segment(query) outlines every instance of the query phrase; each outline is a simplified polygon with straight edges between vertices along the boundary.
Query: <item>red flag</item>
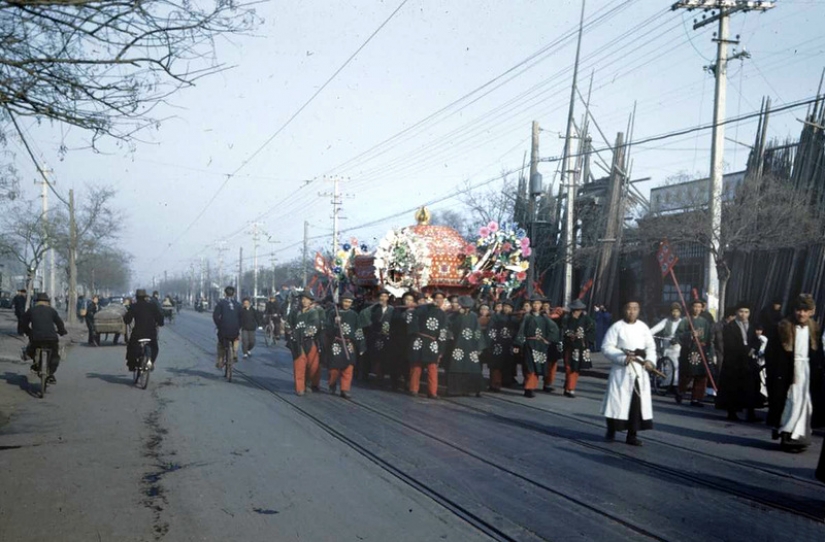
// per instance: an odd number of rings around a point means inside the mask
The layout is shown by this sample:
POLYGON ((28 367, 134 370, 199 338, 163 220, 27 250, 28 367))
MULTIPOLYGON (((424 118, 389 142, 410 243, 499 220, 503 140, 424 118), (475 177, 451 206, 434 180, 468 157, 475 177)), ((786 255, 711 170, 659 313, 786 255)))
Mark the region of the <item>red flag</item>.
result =
POLYGON ((328 276, 331 275, 331 271, 327 265, 325 260, 322 255, 318 252, 316 252, 314 263, 314 267, 316 271, 323 274, 328 276))
POLYGON ((678 258, 672 250, 667 240, 665 240, 660 243, 660 247, 656 256, 663 277, 669 274, 678 261, 678 258))

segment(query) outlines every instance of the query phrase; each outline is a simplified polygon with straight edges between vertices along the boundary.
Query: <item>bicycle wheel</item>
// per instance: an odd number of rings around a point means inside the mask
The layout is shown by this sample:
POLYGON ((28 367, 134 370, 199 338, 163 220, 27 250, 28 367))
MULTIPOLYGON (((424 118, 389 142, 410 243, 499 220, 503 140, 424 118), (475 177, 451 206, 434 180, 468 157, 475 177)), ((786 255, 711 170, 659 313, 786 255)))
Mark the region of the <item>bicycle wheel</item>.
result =
POLYGON ((147 344, 144 348, 143 354, 140 361, 139 370, 138 386, 145 390, 148 386, 151 371, 147 370, 146 364, 151 358, 151 350, 147 344))
POLYGON ((657 375, 653 375, 653 382, 656 393, 660 395, 665 395, 674 382, 674 365, 671 359, 667 357, 662 357, 657 362, 657 369, 665 375, 664 377, 657 375))
POLYGON ((271 331, 271 324, 268 324, 265 328, 264 333, 265 345, 268 347, 272 345, 273 343, 273 337, 271 331))
POLYGON ((232 366, 234 362, 233 341, 226 341, 224 348, 225 364, 225 376, 228 382, 231 382, 232 378, 232 366))
POLYGON ((40 390, 39 394, 40 398, 44 398, 46 391, 47 387, 48 371, 48 354, 43 350, 38 350, 37 355, 39 362, 40 390))

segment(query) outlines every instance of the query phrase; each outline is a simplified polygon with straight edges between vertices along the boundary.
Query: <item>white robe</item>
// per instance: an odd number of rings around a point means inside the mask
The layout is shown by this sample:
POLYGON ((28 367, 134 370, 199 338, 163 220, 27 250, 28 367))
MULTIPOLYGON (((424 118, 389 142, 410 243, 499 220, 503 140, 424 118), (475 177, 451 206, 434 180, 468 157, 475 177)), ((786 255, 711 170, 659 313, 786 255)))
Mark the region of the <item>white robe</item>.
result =
MULTIPOLYGON (((663 355, 671 359, 674 367, 673 385, 677 386, 679 382, 679 359, 681 350, 681 346, 678 341, 673 344, 666 340, 663 351, 663 355)), ((668 322, 672 323, 670 335, 665 334, 659 335, 668 339, 672 339, 675 335, 675 332, 682 320, 682 317, 677 321, 673 321, 672 318, 664 318, 650 330, 654 336, 667 329, 668 322)))
POLYGON ((645 358, 650 361, 656 361, 656 348, 652 333, 646 324, 637 320, 633 325, 621 320, 612 325, 607 331, 602 346, 602 352, 612 363, 606 392, 601 407, 601 414, 608 418, 623 420, 628 420, 631 402, 634 392, 634 383, 638 378, 641 403, 642 420, 653 420, 650 379, 646 370, 638 363, 625 364, 625 350, 645 349, 645 358))
POLYGON ((810 373, 809 352, 810 342, 808 326, 796 326, 794 350, 794 373, 793 382, 790 386, 780 423, 780 432, 789 434, 791 439, 810 438, 811 432, 812 402, 810 392, 810 373))

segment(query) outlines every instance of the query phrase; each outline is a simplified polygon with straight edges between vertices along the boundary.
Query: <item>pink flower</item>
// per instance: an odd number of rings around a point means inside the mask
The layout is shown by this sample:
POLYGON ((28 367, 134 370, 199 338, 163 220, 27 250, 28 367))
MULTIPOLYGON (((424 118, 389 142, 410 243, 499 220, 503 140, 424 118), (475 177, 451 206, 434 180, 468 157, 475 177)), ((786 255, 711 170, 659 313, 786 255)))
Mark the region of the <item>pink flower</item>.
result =
POLYGON ((528 246, 526 246, 522 248, 522 254, 524 257, 528 257, 531 255, 532 251, 530 247, 528 246))
POLYGON ((520 242, 522 248, 529 247, 530 245, 530 239, 527 237, 525 237, 521 239, 520 242))
POLYGON ((489 228, 485 227, 481 227, 479 231, 479 235, 482 237, 485 237, 489 236, 490 232, 489 228))
POLYGON ((474 273, 468 276, 468 282, 472 285, 477 285, 479 281, 479 277, 477 273, 474 273))
POLYGON ((476 249, 475 245, 471 244, 467 244, 464 248, 464 253, 469 256, 475 254, 476 250, 476 249))
POLYGON ((523 271, 522 272, 518 272, 516 275, 516 279, 520 281, 522 281, 526 280, 527 276, 527 273, 523 271))
POLYGON ((513 247, 511 243, 506 241, 502 247, 502 249, 504 252, 508 252, 512 251, 513 247))
POLYGON ((488 225, 487 227, 490 232, 493 233, 497 232, 499 228, 499 226, 496 221, 491 221, 488 225))

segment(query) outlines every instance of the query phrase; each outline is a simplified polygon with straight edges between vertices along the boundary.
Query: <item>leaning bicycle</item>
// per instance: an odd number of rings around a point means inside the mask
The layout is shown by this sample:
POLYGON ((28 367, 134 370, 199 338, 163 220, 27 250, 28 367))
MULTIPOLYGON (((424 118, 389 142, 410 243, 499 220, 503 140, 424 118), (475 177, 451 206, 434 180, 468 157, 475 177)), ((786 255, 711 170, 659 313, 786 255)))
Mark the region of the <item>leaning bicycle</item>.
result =
POLYGON ((148 385, 150 374, 153 367, 152 362, 151 339, 139 339, 138 341, 140 348, 141 354, 137 360, 134 367, 133 374, 134 384, 141 389, 146 389, 148 385))
POLYGON ((40 380, 40 386, 39 397, 44 398, 51 374, 49 369, 51 358, 51 350, 47 348, 37 348, 35 351, 35 362, 34 364, 35 370, 40 380))
POLYGON ((236 358, 235 345, 237 338, 223 338, 221 339, 223 347, 223 366, 225 373, 225 377, 228 382, 232 381, 233 366, 236 358))
POLYGON ((275 345, 276 339, 276 327, 275 322, 273 318, 269 317, 267 320, 267 323, 264 329, 264 335, 265 343, 267 347, 275 345))
POLYGON ((666 354, 667 346, 670 344, 671 338, 659 336, 655 336, 657 351, 657 357, 656 368, 659 374, 651 372, 650 374, 652 390, 659 395, 664 395, 674 386, 676 375, 676 364, 670 356, 666 354))

